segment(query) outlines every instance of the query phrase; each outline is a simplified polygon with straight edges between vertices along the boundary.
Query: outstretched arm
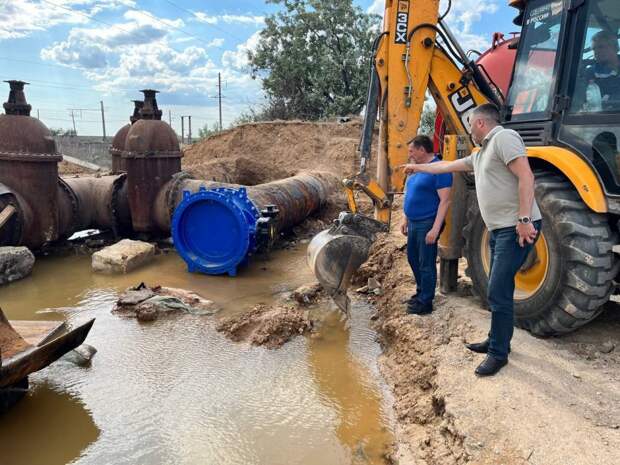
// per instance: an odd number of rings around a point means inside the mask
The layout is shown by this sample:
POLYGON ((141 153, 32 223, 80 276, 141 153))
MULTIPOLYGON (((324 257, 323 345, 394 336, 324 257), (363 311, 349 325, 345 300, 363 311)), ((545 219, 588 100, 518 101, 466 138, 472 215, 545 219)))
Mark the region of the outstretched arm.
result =
POLYGON ((433 174, 440 174, 456 172, 463 172, 472 171, 472 167, 465 158, 453 161, 443 161, 425 164, 408 164, 402 165, 402 168, 406 174, 410 174, 418 172, 423 172, 433 174))

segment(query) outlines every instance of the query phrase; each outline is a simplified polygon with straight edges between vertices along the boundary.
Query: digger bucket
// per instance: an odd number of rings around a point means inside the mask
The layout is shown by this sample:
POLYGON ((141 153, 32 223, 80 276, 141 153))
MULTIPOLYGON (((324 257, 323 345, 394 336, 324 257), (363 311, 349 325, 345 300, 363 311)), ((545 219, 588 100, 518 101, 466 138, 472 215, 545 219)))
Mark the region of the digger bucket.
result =
POLYGON ((342 213, 331 229, 323 231, 315 236, 309 244, 307 254, 308 263, 319 282, 340 308, 348 313, 350 306, 350 301, 347 292, 352 276, 367 259, 376 232, 387 230, 387 226, 372 219, 356 214, 342 213))

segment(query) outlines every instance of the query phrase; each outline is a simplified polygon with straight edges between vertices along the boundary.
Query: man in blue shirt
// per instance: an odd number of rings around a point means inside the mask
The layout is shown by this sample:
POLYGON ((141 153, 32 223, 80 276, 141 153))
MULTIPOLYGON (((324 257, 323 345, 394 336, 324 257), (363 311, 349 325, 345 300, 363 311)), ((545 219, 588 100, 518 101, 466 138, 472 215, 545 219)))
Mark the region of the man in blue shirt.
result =
MULTIPOLYGON (((407 301, 407 313, 420 315, 432 313, 437 279, 437 269, 436 264, 438 248, 437 242, 442 229, 450 201, 449 200, 452 183, 452 173, 439 174, 417 173, 407 177, 405 190, 404 207, 405 217, 401 226, 401 232, 408 237, 407 247, 408 259, 414 274, 418 292, 407 301)), ((429 137, 421 135, 414 138, 409 144, 409 154, 410 162, 418 164, 425 164, 440 161, 433 151, 433 143, 429 137)))

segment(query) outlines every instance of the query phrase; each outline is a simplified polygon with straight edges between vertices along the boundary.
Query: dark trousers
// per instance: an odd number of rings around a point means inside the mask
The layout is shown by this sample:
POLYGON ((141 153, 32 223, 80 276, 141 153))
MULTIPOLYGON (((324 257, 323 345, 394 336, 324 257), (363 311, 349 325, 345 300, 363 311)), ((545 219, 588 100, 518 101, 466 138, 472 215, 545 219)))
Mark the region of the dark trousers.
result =
POLYGON ((422 304, 431 304, 434 298, 437 279, 437 273, 436 262, 438 250, 437 243, 430 245, 426 244, 425 240, 428 232, 432 229, 434 222, 434 218, 432 219, 417 221, 408 221, 408 235, 407 250, 408 260, 413 272, 417 286, 417 300, 422 304))
MULTIPOLYGON (((534 245, 525 243, 524 248, 519 245, 515 226, 491 231, 490 243, 491 253, 491 263, 487 297, 492 312, 491 325, 489 336, 490 345, 488 353, 494 357, 501 360, 507 359, 511 340, 513 335, 514 319, 514 301, 515 277, 534 245)), ((537 221, 533 224, 539 232, 541 227, 541 221, 537 221)))

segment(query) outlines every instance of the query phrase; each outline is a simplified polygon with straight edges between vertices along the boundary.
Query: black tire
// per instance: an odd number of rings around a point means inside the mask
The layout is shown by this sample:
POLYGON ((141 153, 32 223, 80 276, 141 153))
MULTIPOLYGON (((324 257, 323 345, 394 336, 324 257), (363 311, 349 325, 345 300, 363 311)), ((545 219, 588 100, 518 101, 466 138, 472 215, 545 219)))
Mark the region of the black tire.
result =
MULTIPOLYGON (((572 185, 561 176, 546 172, 536 172, 536 198, 543 216, 543 232, 548 250, 548 269, 542 286, 530 296, 521 300, 515 300, 515 324, 538 336, 551 336, 564 334, 575 330, 597 317, 614 289, 614 281, 620 264, 612 250, 618 238, 610 228, 606 215, 594 213, 585 205, 572 185)), ((474 291, 486 303, 488 276, 484 268, 482 250, 487 244, 482 244, 485 228, 474 196, 469 201, 467 225, 464 231, 466 244, 465 253, 468 263, 467 275, 472 279, 474 291)))

